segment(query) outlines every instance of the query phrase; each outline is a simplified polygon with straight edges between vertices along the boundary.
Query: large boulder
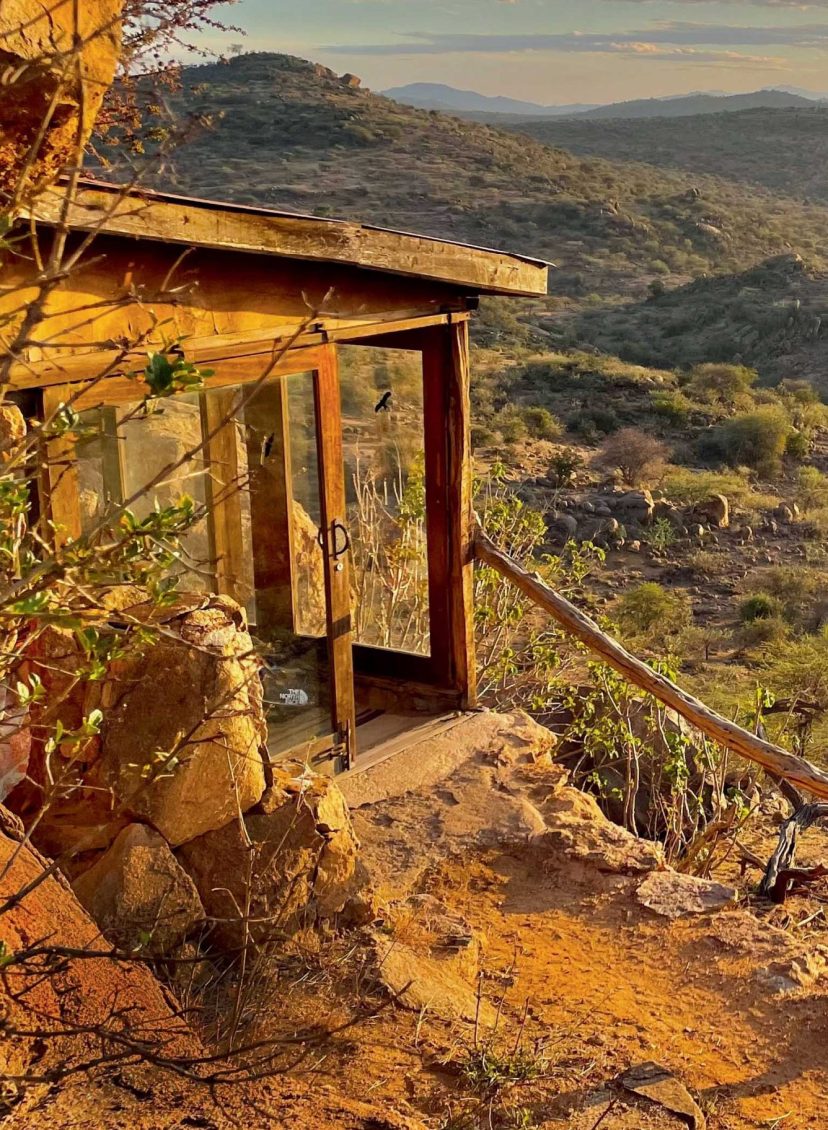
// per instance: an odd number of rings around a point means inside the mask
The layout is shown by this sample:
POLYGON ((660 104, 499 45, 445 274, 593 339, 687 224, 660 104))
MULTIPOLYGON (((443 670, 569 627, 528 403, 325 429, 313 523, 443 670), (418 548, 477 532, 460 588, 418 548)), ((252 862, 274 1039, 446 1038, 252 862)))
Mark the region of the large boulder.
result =
POLYGON ((114 665, 106 690, 100 769, 101 782, 111 787, 124 809, 154 826, 175 847, 232 821, 262 798, 266 784, 263 754, 267 739, 258 664, 241 609, 226 597, 203 597, 195 608, 185 608, 164 617, 162 637, 142 654, 114 665))
POLYGON ((613 508, 620 521, 641 526, 649 526, 653 520, 654 502, 651 492, 647 489, 630 491, 613 500, 613 508))
POLYGON ((717 528, 727 528, 730 523, 730 514, 728 498, 721 494, 714 494, 695 507, 695 513, 698 518, 717 528))
POLYGON ((170 1056, 198 1053, 198 1044, 145 965, 113 961, 95 923, 87 914, 60 873, 45 874, 48 862, 22 838, 22 827, 0 807, 0 899, 26 892, 3 913, 2 939, 7 953, 20 962, 26 948, 54 945, 79 956, 56 955, 54 963, 38 960, 9 967, 0 988, 0 1006, 5 1024, 44 1034, 31 1037, 9 1038, 7 1027, 0 1051, 0 1070, 6 1080, 34 1069, 33 1074, 46 1078, 50 1069, 60 1070, 77 1059, 89 1059, 91 1033, 96 1025, 123 1025, 129 1008, 128 1026, 138 1040, 148 1040, 148 1047, 170 1056))
POLYGON ((256 808, 217 831, 211 832, 185 844, 178 852, 178 859, 193 879, 209 918, 214 919, 214 938, 221 945, 233 951, 249 940, 261 944, 319 920, 331 919, 343 910, 358 886, 357 852, 358 845, 344 798, 331 778, 310 774, 300 765, 274 769, 274 782, 256 808))
POLYGON ((133 823, 120 833, 109 850, 88 870, 78 877, 73 884, 75 894, 109 940, 123 949, 136 949, 159 956, 171 953, 204 918, 204 911, 193 881, 179 865, 165 840, 155 831, 143 825, 133 823))
POLYGON ((4 93, 0 101, 0 192, 13 192, 26 160, 45 125, 45 134, 29 167, 29 181, 36 187, 54 180, 65 165, 77 162, 90 135, 105 93, 114 77, 120 51, 120 18, 124 0, 97 0, 93 3, 75 3, 71 0, 5 0, 0 9, 0 72, 4 93))
MULTIPOLYGON (((28 820, 39 812, 47 787, 48 758, 43 739, 59 719, 66 730, 75 728, 96 707, 105 715, 101 730, 82 745, 59 746, 51 756, 51 773, 62 781, 61 789, 50 793, 48 811, 38 819, 34 834, 37 847, 53 856, 108 848, 121 830, 136 819, 157 829, 174 847, 228 823, 259 800, 265 789, 264 749, 267 737, 258 666, 242 610, 227 597, 196 595, 162 611, 152 606, 132 603, 129 616, 146 620, 156 640, 112 663, 103 679, 91 682, 76 678, 84 660, 73 632, 50 625, 27 644, 20 676, 37 675, 45 687, 44 701, 33 709, 29 780, 9 797, 9 806, 28 820)), ((142 599, 134 589, 123 598, 142 599)))

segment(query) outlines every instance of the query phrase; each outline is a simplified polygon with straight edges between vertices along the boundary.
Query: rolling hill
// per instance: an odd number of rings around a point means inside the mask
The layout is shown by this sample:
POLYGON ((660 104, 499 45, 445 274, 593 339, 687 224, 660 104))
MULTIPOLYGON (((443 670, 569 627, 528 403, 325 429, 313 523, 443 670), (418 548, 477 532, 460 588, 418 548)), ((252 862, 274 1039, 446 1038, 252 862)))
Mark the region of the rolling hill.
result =
POLYGON ((646 300, 579 312, 570 330, 575 343, 587 342, 603 351, 637 364, 671 368, 711 361, 745 364, 759 369, 767 378, 806 377, 828 393, 828 341, 821 332, 828 323, 828 280, 824 272, 811 270, 798 256, 785 254, 736 275, 708 276, 674 289, 656 289, 646 300))
POLYGON ((769 89, 744 94, 722 95, 699 93, 674 98, 633 100, 599 107, 583 112, 580 117, 585 118, 616 119, 678 117, 735 112, 751 109, 773 109, 808 108, 813 106, 813 100, 794 93, 769 89))
POLYGON ((386 96, 403 104, 425 109, 435 109, 447 112, 467 111, 524 116, 552 116, 579 113, 586 110, 595 109, 595 105, 579 104, 556 106, 543 105, 502 96, 486 96, 473 91, 458 89, 444 84, 432 83, 414 83, 393 88, 381 92, 386 96))
POLYGON ((182 93, 168 99, 177 116, 212 120, 212 126, 175 152, 155 182, 177 191, 319 214, 351 217, 399 228, 517 250, 553 260, 558 266, 555 290, 575 297, 642 292, 655 274, 685 281, 703 272, 741 270, 766 257, 794 250, 809 259, 821 256, 828 211, 713 178, 660 170, 643 164, 581 157, 514 133, 399 104, 357 86, 352 76, 341 79, 325 68, 287 56, 253 53, 230 61, 186 68, 182 93))
POLYGON ((586 116, 558 121, 503 123, 552 146, 561 146, 576 154, 619 160, 645 161, 659 167, 680 170, 691 175, 707 173, 803 199, 828 203, 828 106, 811 103, 806 109, 746 110, 733 114, 684 117, 679 129, 671 119, 601 121, 586 116))
POLYGON ((638 315, 654 284, 673 291, 705 276, 716 276, 727 293, 741 291, 740 275, 777 256, 799 253, 814 271, 818 290, 828 227, 828 207, 810 205, 726 179, 635 162, 576 155, 534 138, 435 112, 410 108, 361 88, 356 79, 289 56, 253 53, 224 62, 185 68, 181 93, 164 97, 178 119, 210 120, 210 125, 164 160, 154 184, 174 191, 307 213, 349 217, 387 226, 522 252, 554 261, 551 322, 538 307, 526 307, 521 315, 548 332, 605 344, 593 328, 604 318, 612 321, 616 343, 626 320, 628 345, 640 333, 638 315))
POLYGON ((603 105, 570 104, 566 105, 546 105, 504 97, 493 97, 436 83, 413 83, 383 91, 384 95, 404 104, 424 109, 435 109, 500 124, 505 116, 513 122, 527 118, 542 119, 572 117, 579 119, 612 119, 669 118, 757 109, 809 108, 819 101, 819 95, 793 90, 766 89, 749 93, 731 95, 715 92, 696 92, 686 95, 628 101, 603 105))

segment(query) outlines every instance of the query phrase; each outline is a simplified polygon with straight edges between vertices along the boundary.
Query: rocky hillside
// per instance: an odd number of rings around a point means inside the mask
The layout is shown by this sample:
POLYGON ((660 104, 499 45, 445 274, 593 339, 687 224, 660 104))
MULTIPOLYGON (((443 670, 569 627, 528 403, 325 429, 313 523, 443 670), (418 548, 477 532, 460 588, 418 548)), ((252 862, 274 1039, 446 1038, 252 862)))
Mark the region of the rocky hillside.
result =
POLYGON ((738 274, 700 278, 692 283, 672 289, 654 284, 647 299, 621 305, 612 310, 584 310, 577 318, 571 332, 575 341, 586 342, 638 364, 672 367, 715 361, 742 363, 759 369, 767 379, 797 377, 810 379, 828 393, 828 341, 822 331, 828 320, 828 288, 825 272, 813 270, 796 254, 777 257, 738 274))
POLYGON ((354 76, 339 77, 324 68, 287 56, 253 53, 224 62, 185 69, 183 92, 167 101, 173 114, 211 120, 212 126, 176 152, 155 183, 184 192, 319 214, 346 216, 435 235, 508 248, 551 259, 559 266, 553 291, 580 299, 590 295, 642 294, 653 277, 662 273, 684 282, 704 272, 740 271, 767 257, 793 249, 807 257, 820 256, 828 211, 714 179, 658 170, 650 166, 576 156, 500 129, 402 105, 363 89, 354 76))
POLYGON ((744 110, 732 115, 701 113, 678 122, 668 118, 649 119, 645 122, 629 120, 604 121, 582 116, 576 119, 514 122, 513 127, 548 145, 563 147, 578 155, 617 160, 643 161, 661 168, 677 170, 691 175, 710 174, 813 202, 828 202, 828 105, 813 105, 805 108, 761 108, 744 110))

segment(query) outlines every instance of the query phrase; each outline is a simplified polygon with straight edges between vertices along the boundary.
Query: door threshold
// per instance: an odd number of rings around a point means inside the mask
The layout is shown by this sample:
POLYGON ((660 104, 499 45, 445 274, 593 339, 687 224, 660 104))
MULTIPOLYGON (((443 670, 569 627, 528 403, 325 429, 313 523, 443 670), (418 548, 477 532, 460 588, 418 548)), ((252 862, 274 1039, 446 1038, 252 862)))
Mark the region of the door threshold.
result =
POLYGON ((456 725, 465 716, 460 710, 429 715, 421 713, 403 714, 387 712, 375 717, 357 728, 357 754, 354 765, 342 776, 351 776, 372 768, 405 751, 425 740, 435 737, 456 725))

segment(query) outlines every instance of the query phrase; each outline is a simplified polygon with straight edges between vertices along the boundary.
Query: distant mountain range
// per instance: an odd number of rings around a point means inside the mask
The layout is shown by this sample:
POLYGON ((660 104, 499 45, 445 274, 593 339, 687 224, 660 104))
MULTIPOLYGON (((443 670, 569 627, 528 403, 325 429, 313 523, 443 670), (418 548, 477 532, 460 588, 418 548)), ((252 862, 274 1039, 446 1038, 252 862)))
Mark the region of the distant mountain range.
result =
POLYGON ((828 96, 796 88, 768 89, 742 94, 695 92, 688 95, 636 100, 604 105, 577 104, 550 106, 503 97, 486 96, 473 91, 460 90, 444 84, 414 83, 384 91, 386 96, 407 105, 465 115, 522 118, 578 117, 582 118, 619 119, 662 117, 679 117, 754 109, 770 109, 807 108, 819 103, 828 96))
POLYGON ((718 95, 701 93, 666 99, 645 99, 618 103, 586 111, 581 116, 588 118, 618 118, 681 117, 712 113, 733 112, 754 109, 786 109, 795 108, 804 109, 815 105, 817 101, 798 94, 776 90, 762 90, 756 92, 732 95, 718 95))
POLYGON ((545 117, 576 114, 596 109, 598 104, 576 104, 557 106, 548 106, 501 96, 486 96, 473 91, 456 89, 448 85, 435 83, 414 83, 382 91, 384 95, 404 104, 423 109, 432 109, 447 112, 455 111, 545 117))

